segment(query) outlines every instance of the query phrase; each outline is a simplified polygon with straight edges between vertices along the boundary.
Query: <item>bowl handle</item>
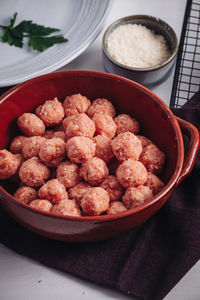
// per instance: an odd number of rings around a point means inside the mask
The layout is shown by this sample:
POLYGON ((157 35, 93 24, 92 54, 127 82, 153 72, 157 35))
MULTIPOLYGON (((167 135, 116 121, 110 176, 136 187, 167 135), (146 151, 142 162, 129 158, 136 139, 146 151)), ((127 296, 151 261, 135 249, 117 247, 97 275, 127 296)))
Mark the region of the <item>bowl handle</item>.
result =
POLYGON ((185 152, 183 165, 182 170, 176 184, 177 185, 191 172, 194 165, 197 154, 199 150, 200 144, 200 137, 198 129, 190 123, 178 117, 176 117, 177 120, 179 124, 181 130, 188 138, 188 142, 185 148, 185 152))

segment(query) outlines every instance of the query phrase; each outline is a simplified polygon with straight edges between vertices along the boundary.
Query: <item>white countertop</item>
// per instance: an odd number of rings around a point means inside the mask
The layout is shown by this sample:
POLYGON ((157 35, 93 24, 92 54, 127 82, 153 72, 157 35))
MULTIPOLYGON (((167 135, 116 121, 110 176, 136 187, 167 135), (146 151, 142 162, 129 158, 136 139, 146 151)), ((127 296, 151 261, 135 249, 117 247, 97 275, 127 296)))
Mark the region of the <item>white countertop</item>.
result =
MULTIPOLYGON (((57 297, 59 300, 70 299, 88 299, 103 300, 119 299, 123 300, 131 298, 115 291, 102 287, 52 269, 42 265, 32 260, 15 253, 0 243, 0 300, 8 300, 12 299, 19 300, 45 299, 52 300, 57 297)), ((159 17, 168 23, 175 31, 180 38, 181 29, 184 13, 186 0, 169 0, 165 1, 157 0, 113 0, 113 5, 106 22, 105 27, 112 23, 115 19, 134 14, 147 14, 159 17)), ((198 262, 182 279, 170 292, 165 298, 165 300, 196 300, 200 299, 200 262, 198 262)), ((72 62, 61 69, 64 70, 83 69, 104 71, 102 63, 101 48, 102 37, 105 30, 103 30, 96 40, 85 52, 72 62)), ((162 100, 169 104, 171 93, 173 78, 173 72, 166 81, 158 86, 152 89, 162 100)))

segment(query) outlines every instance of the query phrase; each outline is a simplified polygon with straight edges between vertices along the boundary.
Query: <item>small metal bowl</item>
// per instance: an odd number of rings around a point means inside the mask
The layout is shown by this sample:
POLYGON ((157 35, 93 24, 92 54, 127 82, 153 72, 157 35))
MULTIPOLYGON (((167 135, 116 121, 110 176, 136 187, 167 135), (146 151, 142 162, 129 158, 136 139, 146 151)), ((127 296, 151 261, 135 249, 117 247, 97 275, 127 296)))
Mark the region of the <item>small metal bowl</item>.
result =
POLYGON ((173 66, 175 61, 178 49, 178 40, 176 34, 172 28, 165 22, 158 18, 146 15, 135 15, 126 17, 120 19, 111 24, 106 31, 103 37, 103 46, 102 44, 103 52, 103 61, 104 67, 107 72, 117 74, 121 76, 126 77, 146 86, 153 86, 158 84, 164 81, 168 77, 173 66), (170 53, 166 60, 161 63, 151 67, 143 68, 136 68, 125 65, 120 63, 116 60, 111 57, 107 50, 107 41, 109 34, 119 26, 126 24, 140 24, 145 26, 149 29, 154 31, 156 35, 157 33, 163 36, 167 43, 170 53))

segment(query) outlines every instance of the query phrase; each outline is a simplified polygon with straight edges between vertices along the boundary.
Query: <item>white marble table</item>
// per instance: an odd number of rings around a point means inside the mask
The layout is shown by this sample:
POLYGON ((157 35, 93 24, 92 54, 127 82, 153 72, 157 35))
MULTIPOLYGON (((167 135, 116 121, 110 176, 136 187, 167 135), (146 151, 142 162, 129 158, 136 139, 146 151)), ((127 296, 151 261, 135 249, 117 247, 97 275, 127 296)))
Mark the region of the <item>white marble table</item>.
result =
MULTIPOLYGON (((105 288, 96 285, 60 272, 54 270, 25 257, 19 255, 4 246, 0 244, 0 300, 12 300, 10 299, 20 300, 45 299, 52 300, 56 298, 60 300, 69 299, 73 300, 86 299, 105 300, 118 299, 123 300, 131 298, 115 291, 105 288)), ((178 37, 180 37, 182 23, 186 0, 170 0, 166 1, 156 0, 113 0, 113 5, 106 22, 105 27, 115 20, 124 16, 135 14, 147 14, 159 17, 171 25, 176 32, 178 37)), ((196 300, 200 299, 200 262, 198 262, 182 279, 170 292, 165 298, 165 300, 196 300)), ((101 50, 102 37, 104 29, 96 40, 85 52, 72 62, 61 69, 64 70, 83 69, 104 71, 102 63, 101 50)), ((173 77, 173 72, 170 77, 163 83, 152 90, 158 95, 168 104, 170 99, 173 77)))

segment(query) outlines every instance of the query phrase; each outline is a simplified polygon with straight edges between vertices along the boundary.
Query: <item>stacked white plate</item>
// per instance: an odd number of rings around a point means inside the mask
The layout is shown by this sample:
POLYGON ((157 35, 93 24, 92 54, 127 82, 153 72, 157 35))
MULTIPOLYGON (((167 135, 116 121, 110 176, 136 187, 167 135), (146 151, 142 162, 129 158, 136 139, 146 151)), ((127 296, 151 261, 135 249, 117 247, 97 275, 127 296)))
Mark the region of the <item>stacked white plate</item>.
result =
POLYGON ((25 43, 24 48, 19 48, 0 42, 0 87, 3 87, 17 84, 31 78, 57 70, 70 62, 83 52, 94 40, 98 35, 103 27, 103 24, 111 6, 110 0, 36 0, 32 1, 28 0, 5 0, 1 3, 0 16, 0 25, 8 25, 10 19, 16 11, 18 13, 16 23, 16 25, 23 20, 31 20, 36 23, 42 25, 61 29, 61 34, 70 41, 65 43, 56 45, 40 53, 30 50, 25 43))

